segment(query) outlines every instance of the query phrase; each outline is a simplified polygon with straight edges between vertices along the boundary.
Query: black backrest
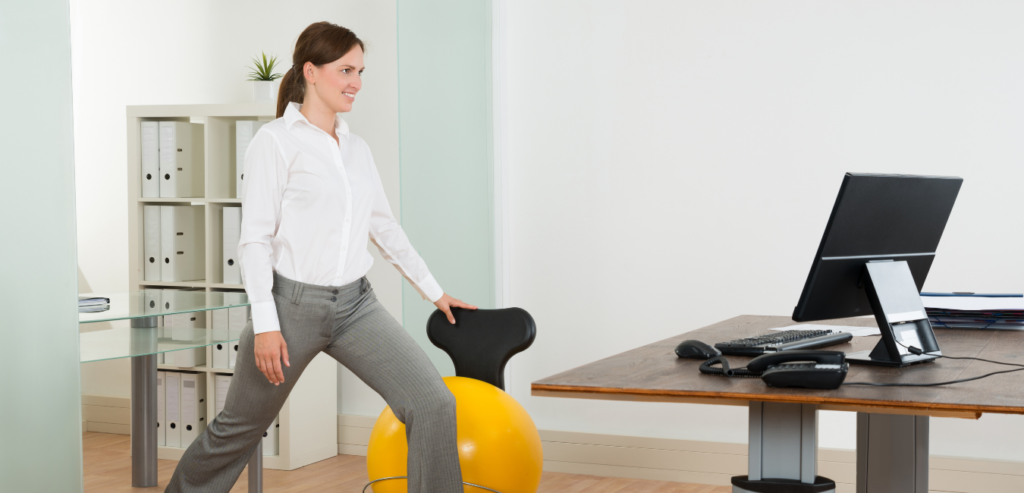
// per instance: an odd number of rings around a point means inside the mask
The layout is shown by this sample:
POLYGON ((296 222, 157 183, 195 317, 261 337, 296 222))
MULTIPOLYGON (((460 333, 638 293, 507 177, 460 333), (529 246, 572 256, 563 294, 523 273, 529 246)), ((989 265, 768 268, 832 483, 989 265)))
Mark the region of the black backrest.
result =
POLYGON ((505 365, 512 356, 528 348, 535 340, 536 328, 533 318, 522 308, 511 308, 491 310, 468 310, 455 308, 452 312, 457 324, 450 324, 443 312, 435 310, 427 321, 427 335, 434 345, 444 350, 452 358, 457 376, 478 379, 505 390, 503 376, 505 365))

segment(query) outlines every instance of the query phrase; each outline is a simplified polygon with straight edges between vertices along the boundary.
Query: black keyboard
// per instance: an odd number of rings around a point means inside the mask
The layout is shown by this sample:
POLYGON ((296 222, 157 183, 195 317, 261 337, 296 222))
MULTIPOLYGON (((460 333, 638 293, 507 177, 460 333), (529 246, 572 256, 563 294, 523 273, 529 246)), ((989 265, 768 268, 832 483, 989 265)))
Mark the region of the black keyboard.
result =
POLYGON ((787 330, 785 331, 777 331, 763 335, 714 344, 716 348, 721 351, 724 355, 755 356, 771 352, 802 349, 814 349, 841 344, 852 340, 852 334, 845 332, 840 332, 829 330, 787 330))

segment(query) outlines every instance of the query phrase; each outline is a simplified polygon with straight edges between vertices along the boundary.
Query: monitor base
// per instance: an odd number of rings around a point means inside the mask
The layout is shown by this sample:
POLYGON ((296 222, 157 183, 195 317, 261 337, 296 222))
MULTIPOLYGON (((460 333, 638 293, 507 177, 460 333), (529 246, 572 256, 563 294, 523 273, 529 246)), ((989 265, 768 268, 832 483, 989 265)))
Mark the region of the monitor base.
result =
POLYGON ((918 364, 932 361, 941 357, 937 355, 925 354, 917 355, 911 354, 903 356, 902 360, 898 360, 876 359, 871 357, 872 350, 866 350, 846 354, 846 362, 853 364, 859 364, 875 366, 896 367, 906 367, 918 364))

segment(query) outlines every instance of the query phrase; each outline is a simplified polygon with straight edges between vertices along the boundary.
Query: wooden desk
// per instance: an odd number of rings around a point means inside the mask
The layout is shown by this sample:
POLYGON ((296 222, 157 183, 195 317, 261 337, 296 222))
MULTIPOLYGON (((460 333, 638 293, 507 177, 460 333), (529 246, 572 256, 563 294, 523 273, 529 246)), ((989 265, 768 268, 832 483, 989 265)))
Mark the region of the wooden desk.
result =
MULTIPOLYGON (((893 387, 847 386, 831 391, 769 388, 757 378, 728 378, 699 374, 700 361, 678 359, 672 350, 682 340, 695 339, 711 344, 765 333, 771 329, 795 324, 787 317, 741 316, 610 357, 532 383, 533 396, 692 403, 748 406, 750 410, 750 479, 779 478, 815 483, 817 410, 858 411, 858 493, 927 493, 928 427, 929 416, 977 419, 983 413, 1024 414, 1024 372, 1004 374, 964 383, 939 387, 893 387)), ((981 358, 1024 364, 1024 332, 938 329, 934 330, 943 355, 981 358)), ((853 365, 846 381, 918 383, 956 380, 1009 368, 979 361, 943 359, 902 369, 853 365)), ((827 348, 849 352, 871 349, 880 337, 856 337, 851 343, 827 348)), ((815 323, 826 325, 875 326, 875 319, 846 319, 815 323)), ((732 367, 743 367, 750 358, 728 357, 732 367)), ((752 491, 734 485, 734 493, 752 491)))

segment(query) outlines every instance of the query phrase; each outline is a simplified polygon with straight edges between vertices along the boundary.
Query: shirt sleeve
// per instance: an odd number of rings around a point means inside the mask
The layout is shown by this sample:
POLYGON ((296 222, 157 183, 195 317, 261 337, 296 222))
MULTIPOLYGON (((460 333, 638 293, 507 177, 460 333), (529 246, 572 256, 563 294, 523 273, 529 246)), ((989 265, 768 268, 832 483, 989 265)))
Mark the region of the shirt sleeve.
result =
POLYGON ((272 240, 276 235, 280 220, 282 198, 287 182, 287 163, 275 138, 265 130, 254 136, 245 154, 242 199, 242 218, 238 251, 243 284, 250 302, 254 334, 280 330, 280 323, 272 292, 273 283, 272 240))
POLYGON ((431 274, 423 260, 412 246, 408 238, 394 216, 386 197, 380 177, 371 155, 370 164, 374 187, 369 229, 371 239, 386 260, 393 264, 418 292, 425 299, 435 303, 445 293, 431 274))

